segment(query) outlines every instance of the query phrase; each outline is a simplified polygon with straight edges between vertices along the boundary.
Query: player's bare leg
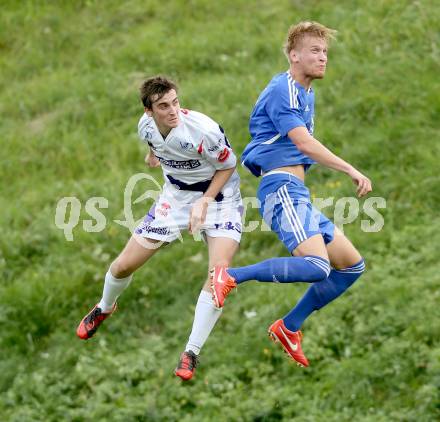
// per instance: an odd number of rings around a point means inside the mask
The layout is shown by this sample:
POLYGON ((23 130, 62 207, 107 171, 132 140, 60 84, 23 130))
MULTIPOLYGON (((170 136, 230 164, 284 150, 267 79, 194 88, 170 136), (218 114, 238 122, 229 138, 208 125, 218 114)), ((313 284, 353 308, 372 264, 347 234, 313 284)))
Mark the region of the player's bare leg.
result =
POLYGON ((157 240, 147 238, 134 234, 129 240, 124 248, 117 258, 113 262, 110 267, 112 274, 117 278, 122 278, 130 276, 132 274, 146 262, 162 247, 167 244, 157 240))
POLYGON ((323 239, 321 235, 317 233, 317 235, 312 236, 301 243, 295 249, 292 254, 294 256, 306 256, 310 255, 314 256, 318 256, 324 259, 328 260, 329 258, 327 249, 323 239))
POLYGON ((331 264, 334 269, 342 269, 350 267, 358 263, 362 258, 360 254, 347 237, 335 226, 334 238, 327 246, 327 250, 331 264))
MULTIPOLYGON (((175 374, 184 380, 188 380, 192 378, 198 362, 198 356, 202 347, 215 325, 223 310, 216 307, 212 299, 210 289, 210 279, 208 277, 199 296, 195 311, 194 319, 191 333, 187 344, 185 350, 181 355, 177 366, 175 370, 175 374)), ((231 264, 234 255, 238 249, 239 243, 233 239, 222 237, 213 237, 207 236, 209 259, 208 270, 216 265, 227 267, 231 264)))
POLYGON ((94 335, 101 323, 115 311, 116 307, 116 300, 122 292, 130 283, 134 272, 153 256, 163 243, 156 240, 143 238, 135 234, 130 239, 123 250, 111 265, 109 270, 106 275, 102 297, 100 301, 81 321, 77 329, 77 334, 80 339, 89 339, 94 335))

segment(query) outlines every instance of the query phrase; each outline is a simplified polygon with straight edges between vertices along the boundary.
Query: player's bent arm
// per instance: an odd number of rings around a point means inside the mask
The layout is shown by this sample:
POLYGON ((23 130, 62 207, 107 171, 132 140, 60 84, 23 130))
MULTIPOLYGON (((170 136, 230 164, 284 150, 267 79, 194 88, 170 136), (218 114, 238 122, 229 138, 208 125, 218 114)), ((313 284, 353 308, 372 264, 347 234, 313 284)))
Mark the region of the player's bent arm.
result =
POLYGON ((372 190, 371 181, 351 165, 333 153, 320 142, 312 136, 309 133, 305 127, 300 126, 293 129, 288 132, 288 136, 297 147, 299 151, 311 158, 320 164, 335 170, 345 173, 351 177, 353 181, 357 186, 357 192, 359 196, 363 196, 372 190))
POLYGON ((217 170, 214 175, 208 188, 203 196, 212 200, 215 198, 235 171, 236 166, 228 169, 221 170, 217 170))
POLYGON ((209 203, 211 203, 221 190, 229 179, 235 170, 236 166, 228 169, 217 170, 215 173, 207 190, 202 197, 197 200, 193 205, 191 209, 189 221, 189 229, 190 233, 197 231, 206 218, 207 211, 209 203))
POLYGON ((301 126, 293 129, 288 132, 288 136, 297 147, 299 151, 311 158, 320 164, 338 171, 348 174, 353 167, 342 159, 333 153, 320 142, 312 136, 309 133, 305 127, 301 126))

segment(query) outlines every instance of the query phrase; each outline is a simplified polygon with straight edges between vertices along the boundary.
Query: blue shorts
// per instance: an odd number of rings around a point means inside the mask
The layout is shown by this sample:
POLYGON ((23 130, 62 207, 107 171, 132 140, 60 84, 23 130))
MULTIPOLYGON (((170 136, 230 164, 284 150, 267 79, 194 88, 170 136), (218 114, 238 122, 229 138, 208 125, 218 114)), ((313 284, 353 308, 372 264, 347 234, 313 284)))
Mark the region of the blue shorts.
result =
POLYGON ((311 203, 309 191, 300 179, 286 172, 274 172, 263 176, 257 193, 260 204, 260 213, 266 223, 277 235, 291 253, 295 250, 298 245, 307 239, 317 234, 321 234, 326 244, 332 241, 334 237, 334 224, 316 208, 311 203))

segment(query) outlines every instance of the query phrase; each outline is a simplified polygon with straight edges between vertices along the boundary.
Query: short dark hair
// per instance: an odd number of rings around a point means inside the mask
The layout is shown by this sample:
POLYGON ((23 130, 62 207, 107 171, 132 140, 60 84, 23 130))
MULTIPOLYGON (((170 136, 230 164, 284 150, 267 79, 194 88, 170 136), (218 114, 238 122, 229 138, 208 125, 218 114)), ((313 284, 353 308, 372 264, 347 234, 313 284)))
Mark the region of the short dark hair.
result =
POLYGON ((152 98, 154 95, 158 95, 158 97, 155 101, 161 98, 168 92, 173 89, 177 92, 178 90, 177 85, 171 80, 166 77, 162 76, 155 76, 149 78, 143 82, 139 90, 140 92, 140 98, 143 104, 146 108, 151 109, 152 107, 152 98))

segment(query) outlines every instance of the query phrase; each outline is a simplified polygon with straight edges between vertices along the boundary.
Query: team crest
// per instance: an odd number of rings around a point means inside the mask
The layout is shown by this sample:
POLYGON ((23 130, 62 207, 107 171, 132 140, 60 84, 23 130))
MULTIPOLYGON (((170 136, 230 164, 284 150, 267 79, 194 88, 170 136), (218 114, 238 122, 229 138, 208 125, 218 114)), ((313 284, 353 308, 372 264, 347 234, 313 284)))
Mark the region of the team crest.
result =
POLYGON ((217 144, 214 145, 210 147, 208 147, 208 151, 210 152, 214 152, 220 149, 220 145, 222 144, 222 139, 219 139, 217 143, 217 144))
POLYGON ((189 150, 193 148, 193 147, 192 143, 188 142, 186 142, 180 141, 180 145, 182 149, 187 150, 189 150))

